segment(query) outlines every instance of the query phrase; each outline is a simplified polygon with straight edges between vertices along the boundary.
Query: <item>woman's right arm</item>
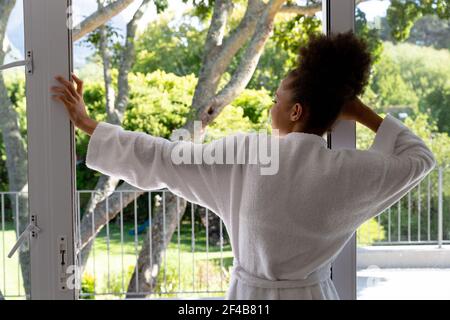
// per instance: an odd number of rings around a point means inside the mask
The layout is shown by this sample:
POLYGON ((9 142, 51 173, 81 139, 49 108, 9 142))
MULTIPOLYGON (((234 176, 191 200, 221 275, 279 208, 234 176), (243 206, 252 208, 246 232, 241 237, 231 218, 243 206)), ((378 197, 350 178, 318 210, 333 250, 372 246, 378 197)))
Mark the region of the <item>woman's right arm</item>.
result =
POLYGON ((71 82, 60 76, 56 77, 61 85, 50 88, 54 94, 53 99, 62 102, 66 108, 71 120, 76 127, 91 136, 86 157, 86 165, 90 168, 106 175, 117 177, 136 187, 146 190, 152 190, 168 188, 173 192, 189 201, 200 204, 210 209, 223 218, 224 207, 222 198, 226 196, 221 190, 226 187, 226 181, 231 183, 229 177, 232 166, 227 165, 207 164, 203 161, 197 164, 194 160, 187 164, 178 162, 180 153, 189 155, 195 153, 203 155, 205 149, 219 150, 223 147, 221 143, 225 139, 212 142, 208 144, 196 144, 185 141, 174 142, 140 132, 125 131, 121 126, 97 121, 89 117, 83 98, 83 82, 76 75, 72 75, 77 87, 71 82))

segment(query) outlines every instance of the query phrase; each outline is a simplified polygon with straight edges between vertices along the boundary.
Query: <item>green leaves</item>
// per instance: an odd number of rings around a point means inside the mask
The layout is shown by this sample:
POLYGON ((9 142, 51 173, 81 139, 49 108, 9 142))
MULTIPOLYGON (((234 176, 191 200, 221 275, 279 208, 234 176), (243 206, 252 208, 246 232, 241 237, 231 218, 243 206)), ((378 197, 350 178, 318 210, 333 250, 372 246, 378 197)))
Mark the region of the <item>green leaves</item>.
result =
POLYGON ((365 13, 357 7, 356 11, 355 22, 355 26, 356 34, 367 42, 369 50, 373 58, 374 64, 378 63, 380 59, 381 55, 383 51, 383 42, 381 41, 379 32, 377 29, 371 28, 368 25, 365 13))
POLYGON ((155 4, 157 11, 158 14, 164 11, 168 8, 169 5, 168 0, 153 0, 154 5, 155 4))
POLYGON ((407 39, 414 24, 419 18, 425 15, 436 15, 441 19, 450 19, 450 6, 447 0, 392 0, 387 12, 387 16, 388 22, 391 28, 391 36, 397 41, 403 41, 407 39))
POLYGON ((159 17, 159 19, 151 23, 144 32, 140 35, 136 41, 136 51, 137 55, 133 70, 134 72, 149 73, 153 72, 159 69, 171 73, 183 76, 193 73, 197 75, 200 69, 203 49, 207 30, 199 30, 187 21, 181 23, 175 27, 170 24, 172 20, 172 15, 166 14, 159 17))
POLYGON ((319 34, 321 31, 321 21, 313 15, 313 17, 302 15, 298 15, 291 19, 285 22, 281 22, 274 27, 273 39, 279 46, 285 50, 291 50, 298 53, 300 47, 306 45, 308 41, 310 36, 314 34, 319 34))
POLYGON ((124 127, 130 130, 141 131, 157 136, 169 138, 173 130, 181 127, 185 124, 187 115, 189 111, 197 79, 192 75, 181 77, 162 71, 156 71, 146 75, 139 73, 130 75, 130 86, 133 90, 130 96, 130 101, 125 116, 124 123, 124 127))
POLYGON ((387 12, 387 19, 389 24, 391 28, 391 34, 393 38, 397 41, 403 41, 407 39, 409 35, 410 31, 417 19, 421 17, 422 14, 421 9, 415 2, 411 1, 404 2, 400 0, 393 0, 387 12))
POLYGON ((218 139, 227 135, 239 132, 244 132, 257 131, 263 129, 270 131, 270 126, 268 119, 269 110, 273 103, 269 91, 263 89, 259 90, 246 89, 243 93, 232 102, 232 104, 226 107, 207 129, 207 134, 206 139, 209 140, 218 139))

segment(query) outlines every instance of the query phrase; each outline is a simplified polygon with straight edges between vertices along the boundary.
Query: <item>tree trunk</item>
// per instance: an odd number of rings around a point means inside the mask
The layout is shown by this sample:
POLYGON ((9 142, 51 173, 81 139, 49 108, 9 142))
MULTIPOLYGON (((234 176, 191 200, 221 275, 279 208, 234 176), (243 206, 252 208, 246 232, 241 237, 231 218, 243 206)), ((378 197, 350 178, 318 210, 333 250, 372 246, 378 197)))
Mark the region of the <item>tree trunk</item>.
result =
POLYGON ((160 267, 163 261, 164 252, 171 240, 172 236, 178 225, 186 208, 186 201, 169 192, 165 192, 165 201, 166 209, 164 213, 161 204, 156 211, 152 220, 152 224, 149 228, 146 236, 134 271, 129 283, 126 298, 145 298, 146 295, 153 292, 157 284, 157 278, 160 271, 160 267))

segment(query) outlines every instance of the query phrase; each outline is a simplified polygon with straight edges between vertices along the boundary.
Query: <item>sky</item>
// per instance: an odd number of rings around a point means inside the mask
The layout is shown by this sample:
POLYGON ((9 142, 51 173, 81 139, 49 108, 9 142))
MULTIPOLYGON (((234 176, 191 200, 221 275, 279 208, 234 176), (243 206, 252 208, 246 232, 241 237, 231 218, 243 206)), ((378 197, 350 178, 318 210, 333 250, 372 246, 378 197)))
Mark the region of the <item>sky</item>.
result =
MULTIPOLYGON (((9 43, 12 49, 10 54, 7 55, 5 63, 23 59, 24 46, 23 27, 23 9, 21 0, 18 0, 8 22, 7 33, 7 37, 4 44, 9 43)), ((366 13, 366 17, 370 21, 376 17, 385 15, 390 2, 389 0, 370 0, 360 4, 359 8, 366 13)), ((73 0, 73 4, 74 22, 77 23, 95 11, 97 7, 97 1, 89 0, 73 0)), ((142 0, 135 0, 133 4, 112 20, 113 25, 123 31, 125 30, 126 23, 130 20, 142 0)), ((173 10, 175 14, 175 19, 180 18, 185 10, 190 7, 179 0, 169 0, 169 10, 173 10)), ((91 53, 88 48, 79 46, 74 48, 77 53, 75 65, 83 64, 84 59, 91 53)), ((156 9, 151 5, 142 20, 140 28, 144 27, 149 22, 156 18, 156 9)))

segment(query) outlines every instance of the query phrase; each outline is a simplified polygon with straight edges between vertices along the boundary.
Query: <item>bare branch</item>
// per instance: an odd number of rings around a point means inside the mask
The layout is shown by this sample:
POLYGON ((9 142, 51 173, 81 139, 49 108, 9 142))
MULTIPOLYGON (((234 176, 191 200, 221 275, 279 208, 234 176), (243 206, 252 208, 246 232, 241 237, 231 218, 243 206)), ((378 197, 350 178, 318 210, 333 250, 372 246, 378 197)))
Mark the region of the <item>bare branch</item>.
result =
POLYGON ((216 72, 223 73, 228 67, 232 59, 249 38, 255 31, 256 25, 266 6, 262 1, 258 0, 250 0, 245 14, 243 18, 238 26, 230 35, 224 42, 219 55, 216 58, 215 64, 216 63, 221 66, 216 72))
POLYGON ((231 0, 216 0, 214 6, 214 10, 207 36, 205 44, 205 55, 210 55, 213 50, 217 47, 222 45, 222 41, 224 36, 226 25, 227 25, 228 15, 232 9, 233 5, 231 0))
MULTIPOLYGON (((216 93, 219 82, 222 76, 230 64, 233 58, 241 47, 245 44, 254 32, 257 22, 266 6, 261 0, 249 0, 245 14, 237 28, 225 39, 220 47, 216 46, 216 50, 205 50, 204 56, 195 93, 193 98, 192 107, 195 112, 194 117, 188 121, 185 127, 189 129, 193 125, 193 120, 197 118, 201 111, 209 103, 216 93)), ((216 6, 214 10, 219 10, 216 6)))
POLYGON ((213 120, 214 120, 224 107, 233 101, 237 94, 244 90, 251 78, 257 66, 260 57, 263 51, 265 45, 273 29, 274 19, 280 8, 284 2, 284 0, 271 0, 267 5, 262 16, 258 21, 256 28, 256 30, 236 71, 233 75, 229 83, 213 98, 211 104, 201 111, 200 118, 204 126, 208 125, 213 120))
POLYGON ((98 10, 82 21, 79 25, 75 26, 73 32, 72 37, 74 42, 80 39, 87 34, 93 31, 100 26, 104 24, 127 8, 135 0, 118 0, 104 7, 100 10, 98 10))
MULTIPOLYGON (((103 25, 98 28, 99 38, 99 44, 98 46, 99 54, 102 60, 106 102, 106 110, 108 122, 116 124, 120 124, 119 118, 117 116, 114 109, 115 101, 115 91, 113 86, 113 82, 111 72, 111 59, 112 59, 108 44, 108 34, 106 25, 103 25)), ((98 10, 102 10, 104 4, 102 0, 97 0, 98 10)))
POLYGON ((125 47, 121 55, 121 61, 119 69, 118 84, 118 96, 116 102, 115 109, 118 114, 122 116, 127 106, 128 102, 129 94, 129 90, 128 75, 132 67, 132 65, 135 60, 135 39, 138 21, 141 19, 150 0, 143 0, 142 4, 135 13, 132 19, 127 25, 126 38, 125 47))
POLYGON ((279 13, 286 14, 286 13, 291 14, 302 14, 308 16, 312 16, 316 14, 318 12, 322 10, 322 6, 321 2, 316 4, 304 6, 298 5, 285 5, 280 8, 279 13))

